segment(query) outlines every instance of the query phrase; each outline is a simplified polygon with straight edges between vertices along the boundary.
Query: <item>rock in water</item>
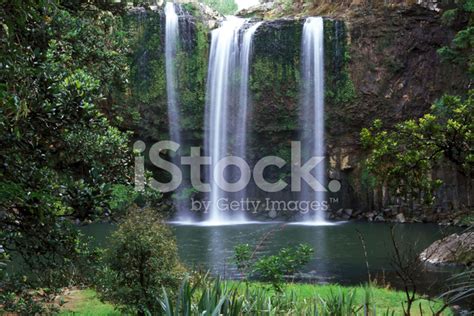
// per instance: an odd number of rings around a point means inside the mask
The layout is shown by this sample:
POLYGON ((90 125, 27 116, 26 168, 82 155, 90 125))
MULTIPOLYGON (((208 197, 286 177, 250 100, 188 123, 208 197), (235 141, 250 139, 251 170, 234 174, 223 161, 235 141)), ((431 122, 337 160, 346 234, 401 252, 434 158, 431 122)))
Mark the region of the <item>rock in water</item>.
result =
POLYGON ((468 265, 474 263, 474 232, 468 232, 460 235, 456 234, 453 234, 440 240, 436 241, 423 251, 420 255, 420 259, 432 264, 442 264, 451 263, 468 265))
POLYGON ((405 223, 406 221, 405 217, 403 213, 400 213, 396 215, 396 221, 400 223, 405 223))

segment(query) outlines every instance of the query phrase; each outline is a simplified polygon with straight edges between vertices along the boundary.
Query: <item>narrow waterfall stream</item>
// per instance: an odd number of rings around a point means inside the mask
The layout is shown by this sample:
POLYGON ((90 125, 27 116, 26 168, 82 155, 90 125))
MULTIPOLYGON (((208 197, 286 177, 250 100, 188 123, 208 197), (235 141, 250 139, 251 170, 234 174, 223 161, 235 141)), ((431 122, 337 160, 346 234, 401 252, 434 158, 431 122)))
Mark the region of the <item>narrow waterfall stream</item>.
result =
POLYGON ((177 52, 179 36, 179 22, 174 3, 167 2, 165 8, 166 25, 165 26, 165 56, 166 78, 166 86, 168 110, 169 126, 170 140, 174 141, 181 144, 181 137, 179 128, 180 124, 180 118, 176 87, 177 81, 176 75, 175 62, 177 52))
POLYGON ((264 22, 257 22, 246 30, 245 30, 242 41, 240 62, 241 72, 241 77, 239 97, 239 111, 237 120, 242 123, 237 126, 239 132, 236 134, 242 138, 238 142, 237 156, 244 158, 246 157, 247 137, 247 128, 249 123, 247 121, 250 115, 249 110, 249 75, 251 58, 252 44, 253 37, 257 29, 264 22))
MULTIPOLYGON (((175 142, 183 146, 180 128, 181 126, 180 110, 177 90, 176 59, 179 43, 179 18, 176 12, 176 5, 171 2, 167 2, 165 6, 165 16, 166 20, 165 29, 165 59, 166 81, 167 106, 170 140, 175 142)), ((180 187, 175 191, 173 201, 175 207, 177 212, 177 216, 179 220, 187 220, 188 204, 186 199, 180 198, 183 189, 180 187)), ((174 164, 179 165, 178 155, 175 155, 171 158, 174 164)))
MULTIPOLYGON (((303 93, 301 111, 301 122, 302 126, 301 145, 303 154, 303 158, 314 157, 325 157, 324 99, 324 26, 322 17, 311 17, 306 19, 303 29, 302 42, 302 87, 303 93)), ((319 190, 314 190, 305 185, 301 192, 301 200, 318 201, 321 206, 321 210, 317 210, 315 215, 308 214, 306 220, 315 224, 326 223, 324 213, 323 206, 326 201, 326 192, 319 190)), ((327 186, 325 159, 316 165, 313 175, 320 184, 327 186)))
MULTIPOLYGON (((248 128, 251 123, 251 111, 249 89, 249 80, 253 39, 254 35, 258 28, 263 22, 257 22, 245 30, 242 37, 242 40, 240 56, 240 78, 239 101, 239 107, 235 118, 237 123, 236 126, 236 138, 234 155, 242 158, 248 162, 247 150, 249 134, 248 133, 248 128)), ((246 198, 248 194, 246 189, 244 189, 235 197, 239 199, 246 198)))

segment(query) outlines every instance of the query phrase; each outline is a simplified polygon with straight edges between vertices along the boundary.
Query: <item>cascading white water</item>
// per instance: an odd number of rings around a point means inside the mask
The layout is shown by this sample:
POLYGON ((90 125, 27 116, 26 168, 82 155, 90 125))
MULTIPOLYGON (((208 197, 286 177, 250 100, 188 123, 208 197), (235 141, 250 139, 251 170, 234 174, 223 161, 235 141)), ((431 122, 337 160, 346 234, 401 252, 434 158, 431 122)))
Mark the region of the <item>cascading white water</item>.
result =
MULTIPOLYGON (((302 147, 306 157, 312 156, 325 157, 324 99, 324 26, 322 17, 311 17, 306 19, 303 29, 302 42, 302 73, 303 99, 301 111, 302 135, 302 147)), ((322 203, 326 201, 326 192, 312 190, 311 188, 305 187, 301 193, 301 199, 315 201, 322 203)), ((325 159, 315 167, 314 176, 325 187, 327 180, 326 174, 325 159)), ((315 216, 308 220, 316 222, 325 222, 324 212, 321 210, 316 212, 315 216)))
MULTIPOLYGON (((207 90, 206 119, 205 128, 206 132, 205 137, 206 154, 211 157, 212 165, 214 167, 219 160, 225 156, 229 155, 230 147, 230 137, 235 136, 236 131, 232 130, 235 125, 232 106, 236 100, 236 94, 238 87, 235 83, 235 77, 238 73, 239 53, 239 30, 246 23, 244 19, 233 17, 226 17, 226 19, 219 28, 212 31, 208 73, 207 90)), ((226 194, 218 187, 214 178, 213 169, 211 168, 208 179, 211 185, 211 191, 209 195, 209 200, 211 207, 208 221, 212 224, 219 224, 225 222, 229 219, 225 213, 219 209, 217 203, 226 194)))
MULTIPOLYGON (((167 2, 165 6, 165 16, 166 20, 165 29, 165 59, 166 79, 167 105, 170 140, 182 145, 182 139, 180 129, 181 122, 180 119, 180 113, 177 89, 176 62, 176 57, 178 48, 179 34, 179 19, 176 11, 175 4, 171 2, 167 2)), ((182 188, 178 188, 175 193, 174 203, 177 213, 178 219, 183 220, 187 218, 186 214, 188 210, 188 204, 185 199, 181 198, 182 188)), ((179 165, 180 163, 175 154, 172 158, 173 163, 179 165)))
MULTIPOLYGON (((236 131, 235 136, 239 138, 235 142, 235 149, 234 154, 237 156, 245 159, 247 156, 247 140, 248 138, 247 129, 249 122, 249 117, 251 116, 249 102, 249 80, 251 57, 253 37, 258 28, 263 22, 257 22, 243 32, 240 56, 240 78, 239 101, 239 108, 236 114, 236 131)), ((248 192, 244 189, 237 198, 245 198, 248 192)))
POLYGON ((180 119, 179 111, 176 88, 176 74, 175 63, 179 34, 179 20, 176 12, 174 3, 167 2, 165 6, 165 15, 166 19, 165 32, 165 56, 166 78, 167 103, 168 107, 169 131, 171 140, 176 142, 181 143, 180 130, 179 131, 180 119))

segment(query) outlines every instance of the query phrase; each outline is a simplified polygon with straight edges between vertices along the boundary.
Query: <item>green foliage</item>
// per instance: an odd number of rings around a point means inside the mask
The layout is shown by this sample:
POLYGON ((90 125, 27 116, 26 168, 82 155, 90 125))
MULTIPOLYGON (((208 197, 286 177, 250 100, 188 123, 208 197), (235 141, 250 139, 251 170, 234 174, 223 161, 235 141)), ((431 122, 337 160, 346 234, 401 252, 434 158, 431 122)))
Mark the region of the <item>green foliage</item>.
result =
POLYGON ((291 275, 295 273, 310 261, 313 251, 313 250, 309 245, 301 244, 296 247, 283 248, 275 255, 264 256, 255 260, 252 256, 252 252, 248 244, 239 244, 234 249, 234 261, 241 272, 242 272, 246 278, 248 274, 258 278, 257 279, 271 283, 275 290, 281 292, 285 276, 291 275))
POLYGON ((232 15, 237 11, 238 7, 234 0, 200 0, 204 3, 221 14, 224 15, 232 15))
POLYGON ((60 287, 89 282, 98 253, 88 249, 88 244, 71 223, 72 218, 93 219, 107 211, 113 184, 129 184, 131 180, 131 151, 127 149, 130 134, 126 130, 137 113, 124 106, 127 96, 129 71, 126 57, 128 45, 123 33, 121 18, 103 9, 107 5, 96 7, 85 1, 11 1, 0 9, 1 28, 6 32, 0 39, 2 66, 0 70, 0 211, 2 218, 0 225, 0 244, 16 257, 16 273, 9 276, 2 285, 3 293, 16 293, 17 300, 9 303, 10 309, 37 311, 28 301, 41 302, 30 295, 37 288, 47 288, 50 294, 60 287))
POLYGON ((250 267, 252 256, 252 252, 251 248, 249 244, 240 244, 234 247, 234 261, 237 265, 237 269, 243 274, 245 278, 247 278, 246 274, 250 267))
POLYGON ((356 91, 353 83, 350 77, 349 68, 349 62, 351 58, 347 47, 346 30, 345 24, 340 21, 325 20, 324 23, 325 42, 331 44, 325 46, 325 73, 326 78, 325 85, 325 98, 327 103, 338 105, 346 105, 352 102, 356 97, 356 91))
POLYGON ((361 139, 364 146, 370 150, 367 160, 367 168, 377 179, 380 184, 386 184, 394 196, 401 196, 412 202, 416 199, 422 198, 424 203, 431 204, 434 199, 434 191, 441 184, 440 180, 431 178, 430 174, 434 167, 444 159, 449 161, 457 166, 458 170, 467 176, 472 176, 474 160, 472 148, 473 140, 473 121, 474 93, 472 90, 468 97, 464 100, 459 97, 451 96, 445 96, 432 106, 431 112, 416 120, 412 119, 398 124, 391 130, 384 129, 380 120, 375 120, 371 128, 364 128, 361 132, 361 139))
MULTIPOLYGON (((167 137, 168 125, 166 113, 167 109, 166 80, 164 49, 164 39, 160 13, 152 11, 128 14, 124 19, 131 50, 128 60, 130 67, 130 93, 129 106, 140 110, 143 118, 139 127, 141 137, 153 140, 159 140, 167 137)), ((193 133, 193 137, 202 138, 202 126, 205 102, 205 83, 208 61, 208 30, 200 16, 200 11, 196 9, 195 4, 189 3, 182 7, 196 18, 184 32, 190 32, 180 37, 175 64, 176 68, 178 100, 181 113, 181 122, 180 126, 183 131, 189 131, 193 133)))
POLYGON ((163 299, 160 300, 163 314, 168 316, 189 315, 241 315, 243 311, 243 303, 241 298, 237 296, 237 289, 230 289, 225 282, 221 283, 220 277, 213 282, 208 282, 207 278, 200 280, 194 284, 186 277, 180 287, 179 294, 175 303, 171 300, 167 289, 163 288, 163 299))
MULTIPOLYGON (((398 311, 393 309, 393 305, 401 309, 402 296, 383 292, 387 290, 378 289, 368 286, 348 289, 337 286, 294 285, 291 290, 281 293, 275 293, 262 288, 261 284, 249 283, 243 284, 222 281, 218 278, 214 280, 202 279, 195 281, 186 277, 181 286, 179 293, 175 300, 169 298, 168 291, 164 289, 161 301, 162 313, 169 316, 180 315, 295 315, 351 316, 366 315, 395 315, 398 311), (381 313, 375 308, 377 300, 384 303, 386 307, 381 313), (393 304, 387 304, 389 299, 393 299, 393 304), (303 292, 303 288, 307 289, 307 292, 303 292), (375 291, 379 297, 373 294, 375 291)), ((421 312, 428 312, 431 305, 425 301, 420 306, 421 312)))
POLYGON ((470 298, 470 308, 474 307, 472 297, 474 297, 474 270, 472 267, 468 267, 465 271, 457 274, 450 278, 450 289, 442 294, 441 297, 445 300, 447 304, 452 305, 463 301, 468 303, 470 298))
POLYGON ((339 290, 337 294, 331 291, 330 295, 325 299, 321 300, 325 310, 323 314, 334 316, 356 315, 360 308, 355 306, 355 291, 350 292, 346 294, 339 290))
POLYGON ((124 312, 143 314, 147 313, 156 314, 161 307, 156 298, 160 296, 163 286, 172 292, 178 288, 183 271, 178 258, 176 243, 171 231, 164 223, 155 210, 132 208, 110 238, 108 248, 104 255, 104 266, 98 278, 97 289, 102 300, 113 303, 124 312))
POLYGON ((294 274, 296 272, 309 262, 312 256, 313 250, 309 245, 302 244, 296 247, 284 248, 280 250, 278 254, 269 256, 265 256, 261 258, 255 263, 253 271, 258 278, 264 281, 271 282, 272 286, 278 291, 281 291, 285 276, 294 274))
POLYGON ((109 207, 112 213, 119 213, 129 209, 133 204, 138 196, 139 192, 135 191, 133 187, 125 185, 118 184, 111 187, 111 197, 109 201, 109 207))
POLYGON ((300 45, 302 28, 300 23, 295 21, 282 22, 276 27, 269 25, 261 26, 255 34, 253 42, 252 62, 249 71, 249 87, 252 101, 252 112, 250 118, 250 132, 254 134, 249 145, 249 157, 256 161, 263 156, 271 154, 276 155, 275 150, 279 150, 279 154, 289 154, 290 145, 288 139, 292 139, 298 128, 298 106, 300 91, 300 45), (261 142, 262 138, 271 141, 261 142))
POLYGON ((178 82, 178 88, 181 110, 181 115, 182 119, 181 128, 186 131, 195 131, 198 135, 202 135, 202 126, 204 119, 204 115, 206 82, 208 63, 208 29, 203 23, 200 17, 196 15, 195 32, 195 40, 192 45, 181 43, 181 48, 176 58, 177 74, 180 79, 178 82))
MULTIPOLYGON (((46 220, 23 223, 36 233, 34 239, 25 231, 18 232, 13 244, 8 241, 13 239, 6 239, 7 243, 5 246, 16 250, 15 255, 15 266, 10 274, 4 274, 0 279, 0 286, 2 290, 0 294, 0 305, 6 311, 28 315, 52 313, 56 308, 50 305, 50 301, 59 293, 63 287, 78 284, 89 284, 95 275, 99 252, 90 248, 89 244, 73 225, 67 222, 58 222, 53 219, 46 220)), ((5 232, 6 237, 10 237, 11 232, 5 232)))
POLYGON ((472 13, 474 12, 474 1, 470 0, 460 0, 462 1, 456 2, 457 8, 445 11, 442 16, 442 22, 447 25, 451 26, 458 22, 463 24, 462 28, 457 30, 456 34, 450 45, 439 48, 438 53, 442 59, 462 66, 467 68, 469 76, 474 77, 474 29, 472 13), (464 19, 468 23, 462 23, 464 19))
POLYGON ((32 315, 53 314, 57 312, 56 308, 48 308, 47 306, 48 300, 44 298, 38 299, 37 293, 28 293, 26 290, 22 291, 17 291, 22 285, 17 285, 15 291, 3 291, 0 295, 0 303, 2 306, 2 311, 8 312, 17 313, 21 315, 32 315))
POLYGON ((442 15, 441 19, 443 24, 449 26, 453 24, 458 15, 458 10, 456 9, 449 9, 451 10, 446 10, 442 15))

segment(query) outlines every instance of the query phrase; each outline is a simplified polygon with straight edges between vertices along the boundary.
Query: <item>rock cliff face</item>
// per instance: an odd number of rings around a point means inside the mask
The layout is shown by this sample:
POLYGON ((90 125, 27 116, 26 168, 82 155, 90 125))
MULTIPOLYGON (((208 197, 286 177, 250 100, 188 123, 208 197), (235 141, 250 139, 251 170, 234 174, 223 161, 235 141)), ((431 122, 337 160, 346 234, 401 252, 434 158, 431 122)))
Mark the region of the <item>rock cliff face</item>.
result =
MULTIPOLYGON (((428 110, 432 103, 445 93, 461 94, 467 89, 469 82, 463 74, 463 70, 441 62, 436 52, 437 49, 449 43, 454 35, 453 31, 441 25, 439 17, 435 12, 419 7, 413 8, 383 11, 370 15, 355 15, 346 21, 349 36, 351 60, 349 64, 350 75, 354 84, 357 96, 354 101, 345 104, 336 110, 336 121, 329 124, 330 153, 333 163, 340 166, 341 176, 349 187, 345 201, 350 201, 351 206, 363 210, 380 210, 395 207, 400 212, 408 213, 422 219, 430 220, 424 216, 420 206, 415 210, 409 210, 401 203, 385 196, 383 188, 372 187, 363 166, 364 152, 359 145, 359 134, 361 127, 369 125, 376 118, 381 118, 387 127, 402 120, 419 117, 428 110)), ((438 193, 438 201, 434 209, 446 211, 469 206, 469 179, 464 179, 448 166, 444 166, 433 172, 443 180, 444 184, 438 193)), ((441 219, 445 213, 440 213, 436 218, 441 219)))
MULTIPOLYGON (((356 98, 335 109, 328 108, 327 112, 332 113, 332 120, 327 122, 329 138, 329 151, 331 158, 331 165, 336 167, 336 174, 344 180, 347 190, 342 200, 349 203, 348 207, 364 210, 380 210, 390 205, 394 206, 398 202, 382 197, 383 189, 371 186, 370 176, 365 172, 363 162, 365 154, 359 143, 359 134, 361 127, 370 125, 375 118, 381 118, 387 127, 405 119, 419 117, 429 109, 433 102, 445 93, 461 93, 467 89, 468 81, 462 70, 450 65, 443 64, 436 53, 437 49, 449 43, 454 35, 453 31, 441 25, 438 14, 430 10, 415 6, 416 7, 393 10, 382 10, 369 15, 364 12, 356 12, 346 19, 350 55, 349 72, 356 91, 356 98)), ((438 195, 438 202, 435 208, 439 210, 446 210, 469 205, 469 191, 466 187, 469 180, 461 177, 447 165, 434 172, 445 182, 438 195)), ((411 212, 402 205, 397 205, 398 212, 411 212)))
MULTIPOLYGON (((451 42, 455 32, 442 25, 438 12, 419 6, 405 6, 391 9, 354 9, 325 17, 325 37, 326 121, 329 177, 342 181, 341 191, 332 198, 331 210, 347 209, 341 213, 343 218, 364 216, 371 220, 394 218, 402 212, 408 218, 414 216, 428 220, 439 220, 429 214, 471 206, 469 179, 464 179, 446 166, 434 171, 445 183, 439 192, 439 203, 432 209, 407 210, 403 204, 383 196, 385 190, 373 186, 373 180, 364 168, 365 153, 360 144, 359 130, 370 125, 375 118, 381 118, 388 127, 401 120, 418 117, 427 111, 433 102, 445 93, 464 92, 469 82, 463 75, 463 69, 443 64, 436 53, 437 49, 451 42)), ((256 31, 250 73, 250 85, 252 112, 250 119, 249 157, 252 161, 269 154, 279 156, 290 162, 290 141, 296 139, 299 132, 298 111, 300 96, 300 54, 303 19, 295 17, 266 20, 256 31)), ((136 39, 130 61, 133 72, 135 106, 140 107, 144 120, 139 131, 140 137, 152 141, 166 138, 166 92, 164 78, 164 20, 161 8, 156 11, 146 10, 133 13, 129 21, 132 36, 136 39)), ((188 144, 202 145, 204 102, 210 27, 215 27, 214 19, 210 22, 203 9, 193 4, 182 5, 180 19, 184 33, 181 52, 177 62, 179 83, 178 91, 182 108, 183 128, 188 144)), ((288 169, 272 170, 274 177, 288 180, 288 169)), ((263 198, 264 193, 250 190, 252 198, 263 198)), ((278 198, 291 198, 291 192, 284 192, 278 198)))

